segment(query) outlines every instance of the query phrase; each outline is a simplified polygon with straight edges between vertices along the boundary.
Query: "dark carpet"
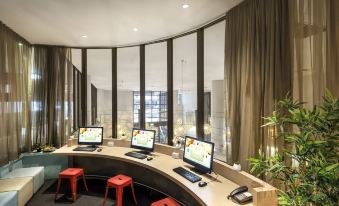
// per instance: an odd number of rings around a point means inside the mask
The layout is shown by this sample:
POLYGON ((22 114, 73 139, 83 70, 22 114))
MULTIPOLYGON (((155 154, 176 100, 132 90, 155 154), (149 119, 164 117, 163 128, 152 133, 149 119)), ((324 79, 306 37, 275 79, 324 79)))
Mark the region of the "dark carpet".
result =
MULTIPOLYGON (((69 181, 66 180, 62 181, 57 201, 54 201, 54 197, 57 185, 55 180, 49 180, 45 181, 45 183, 40 189, 32 198, 27 204, 27 206, 68 206, 72 205, 85 206, 101 206, 103 202, 104 198, 106 182, 105 180, 101 180, 87 179, 87 182, 89 190, 87 193, 84 186, 82 180, 78 180, 77 187, 77 199, 75 203, 73 203, 71 194, 70 190, 69 181)), ((163 194, 137 184, 134 184, 136 195, 137 200, 139 206, 150 206, 152 202, 161 199, 165 197, 163 194)), ((123 206, 130 206, 135 205, 133 199, 130 187, 125 187, 123 195, 123 206)), ((110 206, 116 206, 115 189, 110 189, 108 194, 108 198, 105 205, 110 206)))

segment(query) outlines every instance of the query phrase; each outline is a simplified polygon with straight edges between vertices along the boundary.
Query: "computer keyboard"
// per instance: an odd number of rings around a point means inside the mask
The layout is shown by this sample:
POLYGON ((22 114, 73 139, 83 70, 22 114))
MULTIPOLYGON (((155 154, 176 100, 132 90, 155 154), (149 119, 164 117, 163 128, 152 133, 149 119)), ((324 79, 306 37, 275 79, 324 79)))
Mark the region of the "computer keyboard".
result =
POLYGON ((143 159, 147 158, 147 155, 142 154, 134 152, 129 152, 124 154, 127 156, 134 157, 134 158, 143 159))
POLYGON ((75 151, 79 151, 92 152, 96 150, 96 148, 92 147, 78 147, 72 150, 75 151))
POLYGON ((202 178, 191 172, 181 167, 177 167, 172 170, 182 176, 188 180, 193 183, 200 181, 202 178))

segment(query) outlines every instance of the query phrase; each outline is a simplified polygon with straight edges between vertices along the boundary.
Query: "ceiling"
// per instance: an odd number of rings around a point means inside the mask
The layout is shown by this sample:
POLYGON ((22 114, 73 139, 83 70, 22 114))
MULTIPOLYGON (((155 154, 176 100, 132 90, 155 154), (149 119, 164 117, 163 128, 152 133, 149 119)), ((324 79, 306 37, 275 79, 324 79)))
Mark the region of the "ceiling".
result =
POLYGON ((29 41, 34 44, 66 45, 67 46, 114 46, 134 44, 159 39, 181 33, 197 27, 214 19, 222 15, 228 10, 243 0, 28 0, 0 0, 0 20, 29 41), (190 4, 189 8, 185 9, 181 8, 183 4, 190 4), (134 28, 138 28, 137 32, 133 31, 134 28), (80 37, 85 34, 87 38, 80 37))
MULTIPOLYGON (((175 90, 192 91, 195 95, 197 86, 197 44, 197 35, 195 33, 179 38, 173 40, 173 86, 175 90)), ((224 59, 225 21, 222 21, 204 30, 204 70, 205 68, 204 81, 205 91, 210 91, 212 87, 212 80, 224 80, 224 59)), ((146 90, 163 91, 167 91, 167 51, 166 42, 145 45, 145 82, 146 90)), ((139 47, 117 48, 117 68, 118 90, 139 91, 140 83, 140 75, 139 68, 140 64, 139 57, 139 47)), ((95 85, 98 89, 111 90, 112 86, 112 82, 111 49, 87 49, 87 67, 88 81, 95 85)), ((72 63, 79 69, 81 69, 81 49, 72 49, 72 63)))

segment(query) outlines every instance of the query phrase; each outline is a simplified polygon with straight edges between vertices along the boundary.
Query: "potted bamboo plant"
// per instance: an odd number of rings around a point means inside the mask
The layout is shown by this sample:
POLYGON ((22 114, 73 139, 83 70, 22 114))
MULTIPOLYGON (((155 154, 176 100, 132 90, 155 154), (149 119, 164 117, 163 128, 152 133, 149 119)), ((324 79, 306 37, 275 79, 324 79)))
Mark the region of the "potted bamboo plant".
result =
POLYGON ((267 118, 264 127, 274 127, 278 132, 277 138, 282 138, 285 143, 284 150, 273 156, 267 157, 260 151, 258 157, 249 159, 251 167, 251 172, 255 173, 259 176, 267 175, 282 187, 279 191, 279 205, 306 206, 330 206, 338 205, 339 197, 339 165, 338 160, 339 150, 338 146, 339 134, 339 101, 327 90, 321 105, 316 106, 311 110, 304 108, 303 103, 294 101, 290 98, 286 98, 278 103, 277 110, 273 112, 272 116, 267 118), (286 164, 287 158, 290 163, 286 164))

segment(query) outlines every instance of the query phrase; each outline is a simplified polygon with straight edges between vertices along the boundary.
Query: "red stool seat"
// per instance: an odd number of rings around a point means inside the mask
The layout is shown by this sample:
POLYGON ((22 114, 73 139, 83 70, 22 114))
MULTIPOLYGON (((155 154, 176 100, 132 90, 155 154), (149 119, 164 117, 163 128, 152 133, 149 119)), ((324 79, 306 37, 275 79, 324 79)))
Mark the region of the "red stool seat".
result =
POLYGON ((171 198, 165 198, 163 199, 162 199, 152 203, 151 206, 180 206, 176 201, 171 198))
POLYGON ((64 179, 69 179, 72 192, 72 196, 74 203, 76 200, 77 180, 78 176, 82 176, 83 181, 87 192, 88 190, 84 174, 84 170, 81 168, 68 168, 59 173, 59 175, 57 189, 55 196, 55 201, 57 198, 57 196, 60 188, 61 180, 64 179))
POLYGON ((132 178, 121 174, 120 174, 118 175, 117 175, 109 179, 108 179, 107 183, 110 185, 115 186, 121 186, 123 187, 131 184, 132 182, 132 178))
POLYGON ((123 188, 127 186, 131 186, 133 196, 135 203, 136 204, 137 204, 136 195, 135 197, 133 182, 132 178, 121 174, 119 174, 107 180, 106 190, 103 205, 104 206, 107 198, 108 193, 108 189, 113 187, 116 188, 116 196, 117 206, 122 206, 123 188))
POLYGON ((78 176, 83 174, 83 169, 81 168, 69 168, 67 169, 66 169, 59 173, 59 175, 64 176, 78 176))

